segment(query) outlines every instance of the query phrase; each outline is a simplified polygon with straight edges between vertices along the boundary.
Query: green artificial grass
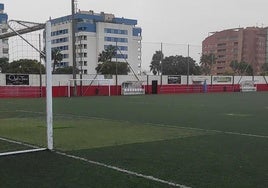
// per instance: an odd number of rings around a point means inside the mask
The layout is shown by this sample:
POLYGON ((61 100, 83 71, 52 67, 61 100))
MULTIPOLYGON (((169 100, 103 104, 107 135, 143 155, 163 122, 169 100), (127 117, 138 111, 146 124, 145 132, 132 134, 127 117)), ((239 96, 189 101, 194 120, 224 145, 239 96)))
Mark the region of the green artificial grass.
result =
MULTIPOLYGON (((241 93, 174 95, 160 95, 105 97, 53 98, 54 124, 54 143, 55 149, 88 159, 98 161, 162 179, 193 187, 216 187, 223 188, 232 187, 239 188, 252 187, 261 188, 268 187, 268 128, 267 124, 268 92, 261 93, 241 93)), ((7 168, 12 177, 3 176, 0 181, 5 183, 3 187, 19 187, 19 182, 26 182, 27 187, 36 187, 38 181, 45 182, 43 187, 84 187, 164 187, 164 185, 128 175, 61 156, 48 152, 29 154, 0 158, 1 174, 5 174, 3 169, 7 168), (40 171, 35 175, 33 171, 38 168, 43 169, 46 175, 41 179, 44 174, 40 171), (91 181, 98 178, 103 175, 104 181, 98 180, 94 183, 91 181), (21 169, 30 168, 25 172, 21 169), (52 178, 54 175, 58 180, 52 178)), ((44 99, 0 99, 0 137, 21 141, 42 147, 46 145, 46 108, 44 99)), ((24 149, 16 145, 0 142, 0 152, 24 149)))
POLYGON ((142 187, 146 188, 157 187, 155 188, 170 187, 161 183, 157 183, 149 180, 128 175, 109 169, 92 165, 79 161, 67 158, 51 152, 46 151, 44 152, 39 152, 6 157, 0 157, 0 187, 11 188, 25 187, 30 188, 49 188, 53 187, 58 188, 99 188, 103 187, 116 188, 131 188, 142 187))

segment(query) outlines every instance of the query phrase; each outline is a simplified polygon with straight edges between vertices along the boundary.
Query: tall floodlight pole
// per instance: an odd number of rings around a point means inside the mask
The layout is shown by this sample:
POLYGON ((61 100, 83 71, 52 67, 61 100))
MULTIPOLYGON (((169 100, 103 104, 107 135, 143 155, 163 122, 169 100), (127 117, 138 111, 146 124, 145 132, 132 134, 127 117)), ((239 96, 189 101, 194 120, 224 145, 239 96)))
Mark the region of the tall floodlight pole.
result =
POLYGON ((82 51, 83 53, 82 46, 82 38, 83 37, 79 36, 80 44, 80 96, 84 95, 83 94, 83 86, 82 82, 83 74, 83 62, 82 51))
POLYGON ((75 29, 76 31, 75 24, 75 0, 71 0, 72 15, 71 19, 72 18, 71 22, 72 24, 72 52, 73 68, 73 74, 74 86, 73 95, 76 96, 77 96, 77 91, 76 74, 76 57, 75 40, 75 29))
MULTIPOLYGON (((40 87, 39 91, 40 93, 40 97, 42 97, 42 67, 41 62, 42 58, 41 57, 41 53, 39 56, 39 83, 40 87)), ((43 50, 41 48, 41 34, 39 34, 39 51, 43 50)))
POLYGON ((187 87, 189 84, 189 45, 188 43, 187 50, 187 87))
POLYGON ((161 73, 161 85, 162 87, 162 82, 163 68, 163 44, 161 41, 161 49, 160 47, 161 51, 161 55, 160 53, 161 57, 160 56, 161 60, 160 58, 161 73))
POLYGON ((117 66, 118 62, 117 55, 118 48, 117 39, 116 42, 116 95, 118 95, 118 66, 117 68, 118 64, 117 66))
POLYGON ((47 21, 46 26, 46 102, 47 120, 47 147, 49 150, 53 150, 53 120, 52 101, 52 69, 51 64, 52 66, 51 47, 51 22, 49 21, 47 21))

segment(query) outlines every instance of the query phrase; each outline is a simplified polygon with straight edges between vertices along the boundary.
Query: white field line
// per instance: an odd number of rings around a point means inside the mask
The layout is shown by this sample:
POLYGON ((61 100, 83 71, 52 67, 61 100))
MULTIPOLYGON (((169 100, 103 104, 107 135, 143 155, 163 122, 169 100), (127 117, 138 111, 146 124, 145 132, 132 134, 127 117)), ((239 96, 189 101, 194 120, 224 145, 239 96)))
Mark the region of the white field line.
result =
MULTIPOLYGON (((251 137, 264 138, 268 138, 268 136, 264 135, 260 135, 244 133, 235 132, 229 131, 225 131, 209 129, 205 129, 192 127, 176 126, 169 125, 163 124, 147 123, 143 123, 145 124, 153 126, 169 127, 174 128, 179 128, 184 129, 195 130, 209 132, 221 133, 235 135, 246 136, 251 137)), ((117 121, 122 122, 131 123, 130 121, 118 120, 103 118, 88 116, 75 115, 69 114, 54 114, 57 116, 67 116, 71 117, 86 118, 94 119, 99 120, 104 120, 117 121)), ((35 112, 31 111, 17 110, 17 111, 29 113, 44 114, 46 114, 43 112, 35 112)))
MULTIPOLYGON (((233 135, 245 136, 250 137, 263 138, 268 139, 268 135, 259 135, 246 133, 242 133, 229 131, 225 131, 210 129, 205 129, 192 127, 176 126, 164 124, 150 123, 142 123, 144 124, 152 126, 168 127, 173 128, 184 129, 201 131, 210 132, 233 135)), ((74 117, 81 118, 87 118, 99 120, 105 120, 122 122, 131 123, 130 121, 120 120, 116 120, 112 119, 95 117, 91 116, 76 115, 68 114, 55 114, 53 115, 60 116, 74 117)), ((32 111, 16 110, 20 112, 32 113, 41 114, 46 114, 43 112, 34 112, 32 111)))
POLYGON ((63 156, 74 159, 78 160, 95 165, 107 168, 124 173, 130 175, 136 176, 139 177, 153 181, 165 184, 171 186, 182 188, 191 188, 191 187, 184 185, 179 184, 172 182, 160 179, 152 176, 146 175, 145 175, 128 170, 121 168, 110 165, 109 165, 95 161, 90 160, 80 157, 72 155, 67 154, 62 152, 57 151, 53 151, 56 153, 63 156))
POLYGON ((32 148, 36 149, 40 149, 40 147, 29 144, 22 142, 9 139, 0 137, 0 140, 15 144, 21 145, 32 148))
POLYGON ((13 155, 27 153, 42 151, 46 150, 48 148, 40 148, 40 147, 25 143, 17 141, 16 141, 9 139, 0 137, 0 140, 3 141, 10 143, 24 146, 29 147, 34 149, 19 150, 17 151, 8 152, 0 153, 0 157, 3 156, 13 155))
MULTIPOLYGON (((139 177, 153 181, 165 184, 176 187, 183 188, 192 188, 187 186, 171 182, 164 180, 151 176, 145 175, 131 171, 121 168, 110 165, 109 165, 95 161, 89 160, 84 158, 71 155, 58 151, 53 151, 57 154, 74 159, 82 161, 99 166, 100 166, 111 169, 127 174, 139 177)), ((47 149, 45 148, 39 148, 36 146, 35 146, 21 142, 8 139, 0 137, 0 140, 15 144, 31 147, 36 149, 33 149, 25 150, 10 152, 0 153, 0 157, 3 156, 13 155, 17 154, 28 153, 32 152, 43 151, 47 149)))
POLYGON ((30 153, 34 152, 43 151, 47 150, 47 148, 37 148, 39 149, 35 149, 23 150, 10 152, 0 153, 0 157, 3 156, 15 155, 19 154, 30 153))

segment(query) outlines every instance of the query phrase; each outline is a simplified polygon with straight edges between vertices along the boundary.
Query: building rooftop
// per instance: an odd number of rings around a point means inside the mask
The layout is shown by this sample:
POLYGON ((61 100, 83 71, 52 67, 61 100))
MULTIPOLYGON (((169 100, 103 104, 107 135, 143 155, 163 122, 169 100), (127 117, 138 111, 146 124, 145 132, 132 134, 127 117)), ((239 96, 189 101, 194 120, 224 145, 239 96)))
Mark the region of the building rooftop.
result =
MULTIPOLYGON (((95 12, 91 10, 89 11, 81 11, 79 10, 75 15, 75 19, 79 20, 80 19, 84 20, 84 22, 93 22, 105 22, 118 24, 133 25, 133 26, 137 25, 137 20, 133 19, 128 19, 121 17, 122 18, 116 17, 112 14, 104 13, 105 12, 97 13, 93 13, 95 12)), ((69 16, 65 16, 54 19, 52 19, 52 24, 55 24, 70 21, 71 19, 71 15, 67 15, 69 16)))

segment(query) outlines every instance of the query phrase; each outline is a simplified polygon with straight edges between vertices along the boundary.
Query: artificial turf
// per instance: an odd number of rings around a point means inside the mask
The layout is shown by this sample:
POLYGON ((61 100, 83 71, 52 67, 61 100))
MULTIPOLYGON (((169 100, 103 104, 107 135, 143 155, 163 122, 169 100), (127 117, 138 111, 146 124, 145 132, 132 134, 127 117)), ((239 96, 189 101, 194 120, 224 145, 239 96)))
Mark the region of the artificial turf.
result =
MULTIPOLYGON (((54 141, 55 149, 77 156, 130 170, 192 187, 233 187, 237 188, 254 187, 261 188, 268 187, 268 128, 267 123, 268 101, 268 93, 242 93, 171 95, 158 95, 119 97, 101 97, 55 98, 53 102, 54 120, 54 141)), ((134 177, 117 172, 70 159, 48 152, 40 152, 40 153, 0 158, 0 167, 9 168, 8 172, 15 177, 5 177, 5 187, 12 187, 12 182, 24 181, 31 187, 35 188, 43 173, 33 176, 34 166, 38 169, 45 169, 44 187, 75 187, 76 183, 78 187, 165 187, 165 185, 134 177), (98 179, 98 176, 103 176, 104 181, 98 181, 94 184, 90 179, 98 179), (22 168, 30 166, 25 176, 21 176, 22 168), (59 179, 55 184, 56 179, 50 179, 53 175, 59 179), (64 172, 64 166, 68 169, 71 173, 64 172), (92 173, 87 171, 90 167, 94 169, 92 173), (43 163, 40 168, 36 163, 43 163)), ((0 136, 29 143, 40 146, 46 146, 45 111, 45 99, 0 99, 0 136)), ((0 149, 4 151, 6 147, 3 143, 0 149)), ((0 174, 5 172, 1 169, 0 174)))

